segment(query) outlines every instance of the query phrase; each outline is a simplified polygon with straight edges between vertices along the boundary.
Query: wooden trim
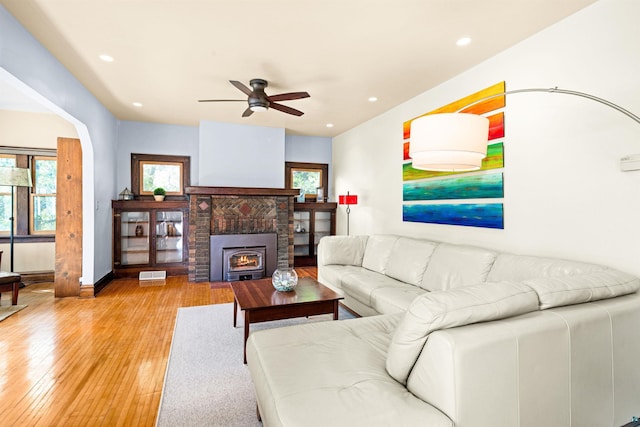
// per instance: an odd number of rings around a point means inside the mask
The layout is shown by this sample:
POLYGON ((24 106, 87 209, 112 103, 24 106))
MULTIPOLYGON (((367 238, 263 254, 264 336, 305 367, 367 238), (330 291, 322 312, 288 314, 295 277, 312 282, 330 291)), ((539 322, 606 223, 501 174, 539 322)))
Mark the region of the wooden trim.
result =
POLYGON ((99 292, 103 290, 115 277, 113 271, 111 271, 96 282, 93 284, 94 296, 97 296, 99 292))
POLYGON ((233 187, 207 187, 196 186, 192 187, 187 187, 185 192, 189 195, 219 195, 242 196, 290 196, 296 196, 300 193, 296 190, 288 189, 266 188, 233 187))
POLYGON ((292 177, 292 169, 320 170, 322 177, 322 186, 324 189, 324 196, 328 198, 328 164, 320 163, 294 162, 285 162, 285 188, 292 188, 291 175, 292 177))
MULTIPOLYGON (((141 195, 140 174, 140 161, 164 162, 177 163, 182 163, 183 167, 182 168, 183 178, 182 176, 183 193, 186 193, 186 188, 190 186, 190 156, 163 155, 131 153, 131 190, 135 197, 141 200, 153 200, 153 195, 141 195)), ((168 194, 165 200, 180 200, 185 198, 184 195, 172 195, 168 194)))

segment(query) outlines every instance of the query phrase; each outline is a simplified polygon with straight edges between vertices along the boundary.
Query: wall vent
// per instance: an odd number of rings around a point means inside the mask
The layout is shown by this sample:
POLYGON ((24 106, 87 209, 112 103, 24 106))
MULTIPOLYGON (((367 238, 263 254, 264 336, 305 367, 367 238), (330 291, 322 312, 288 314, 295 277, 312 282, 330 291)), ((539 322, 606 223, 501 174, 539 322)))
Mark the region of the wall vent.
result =
POLYGON ((166 279, 166 271, 141 271, 139 274, 139 280, 162 280, 166 279))

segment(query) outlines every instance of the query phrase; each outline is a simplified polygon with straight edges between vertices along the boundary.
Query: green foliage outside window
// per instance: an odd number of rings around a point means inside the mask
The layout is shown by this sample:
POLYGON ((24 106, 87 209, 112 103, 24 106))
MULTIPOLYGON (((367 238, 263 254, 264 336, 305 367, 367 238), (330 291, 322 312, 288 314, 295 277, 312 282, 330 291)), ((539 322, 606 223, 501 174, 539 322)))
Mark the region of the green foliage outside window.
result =
POLYGON ((57 160, 52 158, 34 158, 35 176, 32 203, 33 205, 32 232, 42 232, 55 231, 56 227, 56 190, 57 160))
POLYGON ((293 170, 292 173, 292 187, 301 189, 303 194, 311 194, 315 195, 317 192, 317 187, 322 186, 321 172, 315 171, 293 170))
POLYGON ((145 192, 153 193, 154 189, 160 187, 165 189, 167 193, 182 193, 182 169, 180 164, 166 164, 146 162, 141 162, 143 182, 142 183, 142 191, 145 192))

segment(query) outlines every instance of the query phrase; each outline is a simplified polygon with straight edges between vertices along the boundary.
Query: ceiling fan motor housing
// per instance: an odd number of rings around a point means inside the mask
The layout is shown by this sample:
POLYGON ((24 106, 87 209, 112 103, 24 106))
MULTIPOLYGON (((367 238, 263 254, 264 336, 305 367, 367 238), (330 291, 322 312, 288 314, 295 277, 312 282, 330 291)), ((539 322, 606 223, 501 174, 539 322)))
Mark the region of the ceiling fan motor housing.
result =
POLYGON ((250 79, 250 85, 253 90, 248 98, 248 102, 249 106, 252 110, 257 107, 257 109, 263 108, 268 109, 270 104, 269 100, 264 90, 268 85, 268 81, 261 79, 250 79))

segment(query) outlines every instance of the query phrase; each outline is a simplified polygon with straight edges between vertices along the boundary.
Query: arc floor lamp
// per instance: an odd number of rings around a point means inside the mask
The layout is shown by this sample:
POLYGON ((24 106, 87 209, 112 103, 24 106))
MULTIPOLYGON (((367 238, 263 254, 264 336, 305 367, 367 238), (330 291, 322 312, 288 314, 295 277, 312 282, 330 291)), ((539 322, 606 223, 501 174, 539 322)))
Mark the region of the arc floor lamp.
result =
POLYGON ((26 168, 8 167, 0 167, 0 186, 11 186, 10 225, 10 271, 14 272, 14 223, 15 219, 14 206, 14 199, 15 187, 31 187, 32 185, 30 170, 26 168))
POLYGON ((488 118, 478 115, 459 112, 469 107, 492 98, 513 94, 531 92, 539 92, 556 93, 583 97, 606 105, 624 114, 640 125, 640 117, 612 102, 586 93, 570 90, 555 88, 539 88, 521 89, 503 92, 485 97, 466 105, 457 112, 425 115, 412 121, 409 155, 413 160, 412 168, 436 171, 469 171, 481 169, 482 160, 486 157, 489 126, 488 118))

